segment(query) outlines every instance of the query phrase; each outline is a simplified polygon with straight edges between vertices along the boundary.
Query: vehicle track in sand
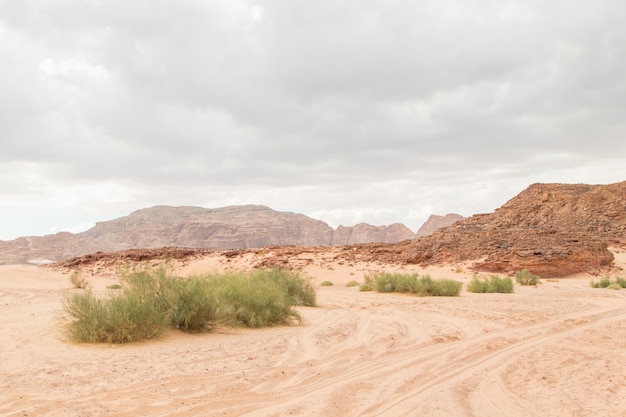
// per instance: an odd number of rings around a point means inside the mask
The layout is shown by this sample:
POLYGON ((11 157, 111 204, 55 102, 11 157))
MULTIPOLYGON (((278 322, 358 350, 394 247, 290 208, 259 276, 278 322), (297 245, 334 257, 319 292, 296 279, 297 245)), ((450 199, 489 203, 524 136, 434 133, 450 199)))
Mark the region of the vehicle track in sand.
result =
POLYGON ((164 339, 122 346, 78 345, 64 341, 61 324, 54 318, 61 306, 64 290, 0 287, 0 299, 12 302, 0 326, 5 337, 2 359, 8 358, 12 364, 0 363, 0 416, 46 415, 117 416, 343 416, 565 416, 618 415, 626 413, 626 406, 611 399, 622 396, 621 388, 626 369, 621 340, 626 339, 626 293, 592 289, 577 281, 534 289, 518 288, 515 294, 464 294, 454 298, 423 298, 394 294, 362 293, 352 287, 319 288, 319 308, 300 308, 305 324, 256 330, 221 329, 212 334, 190 335, 172 331, 164 339), (590 383, 603 375, 604 369, 610 371, 603 387, 608 393, 604 404, 588 403, 590 383), (36 313, 28 328, 19 327, 21 317, 36 313), (577 358, 585 357, 593 367, 586 375, 577 358))

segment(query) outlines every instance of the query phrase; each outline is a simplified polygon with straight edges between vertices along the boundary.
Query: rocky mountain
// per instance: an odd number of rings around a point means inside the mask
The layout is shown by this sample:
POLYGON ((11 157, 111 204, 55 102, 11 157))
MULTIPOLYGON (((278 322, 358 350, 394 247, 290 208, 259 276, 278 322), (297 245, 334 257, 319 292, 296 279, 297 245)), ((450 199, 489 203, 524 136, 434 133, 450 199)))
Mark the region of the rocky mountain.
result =
POLYGON ((361 224, 351 227, 341 226, 335 231, 326 223, 301 214, 276 211, 264 206, 248 205, 211 209, 196 207, 157 206, 136 211, 127 216, 98 224, 84 233, 73 234, 65 232, 41 237, 24 237, 11 241, 0 241, 0 263, 42 262, 46 260, 59 261, 100 251, 109 252, 137 248, 155 248, 168 246, 218 249, 216 250, 254 248, 279 245, 321 246, 374 242, 392 243, 407 239, 412 239, 416 236, 405 225, 375 226, 361 224))
POLYGON ((422 237, 430 235, 436 231, 442 228, 450 226, 459 221, 465 218, 459 214, 449 213, 444 216, 436 215, 434 214, 430 216, 424 224, 420 227, 416 233, 416 237, 422 237))
POLYGON ((526 268, 544 277, 560 277, 582 272, 597 272, 609 266, 613 260, 613 254, 607 249, 608 245, 626 246, 626 182, 605 185, 565 184, 533 184, 493 213, 475 215, 417 240, 389 245, 370 244, 363 247, 364 258, 420 264, 424 265, 468 261, 473 261, 475 269, 489 272, 506 273, 526 268))

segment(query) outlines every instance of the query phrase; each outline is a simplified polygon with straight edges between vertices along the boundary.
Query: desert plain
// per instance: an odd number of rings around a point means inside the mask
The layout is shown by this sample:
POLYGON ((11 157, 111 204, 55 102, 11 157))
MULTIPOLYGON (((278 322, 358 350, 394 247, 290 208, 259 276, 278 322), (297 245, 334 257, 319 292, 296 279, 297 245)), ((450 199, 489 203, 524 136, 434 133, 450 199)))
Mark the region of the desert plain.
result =
MULTIPOLYGON (((419 297, 412 295, 363 292, 344 284, 355 279, 360 282, 367 271, 377 270, 414 272, 459 280, 466 285, 475 273, 465 265, 444 265, 425 269, 418 266, 338 262, 330 251, 325 254, 301 254, 303 273, 310 277, 317 291, 317 307, 297 307, 304 319, 302 324, 259 329, 223 328, 208 333, 190 334, 172 330, 159 339, 121 345, 72 343, 67 337, 62 309, 64 297, 71 289, 68 270, 26 265, 0 265, 0 417, 51 416, 387 416, 542 416, 626 416, 626 290, 593 289, 588 283, 602 276, 581 275, 544 281, 536 286, 516 286, 513 294, 473 294, 463 289, 459 297, 419 297), (320 286, 327 279, 334 286, 320 286)), ((232 260, 214 254, 177 265, 179 275, 232 269, 247 269, 256 262, 252 253, 232 260)), ((86 276, 94 290, 104 294, 118 278, 107 268, 88 271, 86 276)), ((624 276, 626 252, 614 247, 615 267, 609 276, 624 276)))

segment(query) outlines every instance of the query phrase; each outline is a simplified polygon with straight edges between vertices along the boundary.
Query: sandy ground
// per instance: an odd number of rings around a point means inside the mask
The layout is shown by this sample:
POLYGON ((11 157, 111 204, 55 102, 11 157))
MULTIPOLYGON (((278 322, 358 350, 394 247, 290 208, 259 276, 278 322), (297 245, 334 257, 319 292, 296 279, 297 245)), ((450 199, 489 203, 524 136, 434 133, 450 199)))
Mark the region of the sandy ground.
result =
MULTIPOLYGON (((463 291, 460 297, 444 298, 361 292, 344 284, 351 280, 362 281, 364 271, 375 269, 399 269, 380 265, 342 265, 331 260, 311 259, 304 270, 316 281, 319 307, 298 309, 305 319, 305 324, 256 330, 239 329, 192 335, 172 330, 161 339, 126 345, 95 345, 70 343, 65 337, 61 303, 70 286, 67 273, 31 266, 0 266, 0 416, 432 416, 626 416, 626 290, 619 291, 589 288, 590 276, 569 278, 532 287, 516 286, 514 294, 473 294, 463 291), (331 288, 318 286, 325 279, 335 283, 331 288)), ((249 258, 229 263, 209 257, 186 266, 183 273, 243 267, 249 258)), ((468 283, 473 273, 457 266, 428 270, 433 277, 447 276, 468 283)), ((112 276, 96 276, 89 279, 97 291, 115 282, 112 276)), ((626 265, 625 253, 617 253, 617 263, 626 265)))

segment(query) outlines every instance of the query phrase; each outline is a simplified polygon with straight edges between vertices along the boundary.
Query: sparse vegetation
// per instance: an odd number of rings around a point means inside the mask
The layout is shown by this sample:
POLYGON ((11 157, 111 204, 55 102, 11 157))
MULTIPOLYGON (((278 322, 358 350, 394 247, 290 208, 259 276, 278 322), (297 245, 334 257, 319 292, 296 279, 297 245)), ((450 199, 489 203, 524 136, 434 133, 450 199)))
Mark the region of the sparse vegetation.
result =
POLYGON ((353 280, 345 284, 347 288, 348 287, 352 287, 359 286, 359 283, 357 281, 353 280))
POLYGON ((602 288, 617 289, 626 288, 626 279, 621 277, 617 277, 614 281, 611 281, 610 277, 607 276, 600 279, 598 283, 593 280, 589 283, 592 288, 602 288))
POLYGON ((412 293, 416 292, 417 282, 417 273, 410 274, 381 272, 378 276, 376 276, 374 281, 376 290, 379 292, 395 292, 412 293))
POLYGON ((64 310, 72 320, 69 326, 69 335, 74 341, 87 342, 126 343, 160 336, 166 328, 172 327, 191 332, 207 331, 218 325, 257 327, 288 323, 293 320, 301 321, 300 314, 292 307, 296 305, 315 306, 316 296, 313 288, 307 280, 295 273, 276 269, 255 271, 248 273, 234 273, 193 276, 185 279, 173 276, 164 269, 130 272, 122 277, 121 291, 110 292, 107 298, 97 298, 91 290, 67 295, 64 305, 64 310))
POLYGON ((333 282, 327 280, 320 283, 321 286, 332 286, 334 285, 333 282))
POLYGON ((515 272, 516 282, 521 285, 536 285, 540 283, 541 278, 537 275, 533 274, 527 269, 521 269, 523 270, 515 272))
POLYGON ((513 280, 509 277, 502 278, 497 275, 492 275, 488 277, 480 276, 474 276, 471 282, 467 286, 467 291, 475 293, 513 293, 513 280))
POLYGON ((122 289, 123 287, 119 284, 112 284, 107 286, 107 289, 114 289, 112 290, 122 289))
POLYGON ((370 291, 374 291, 375 289, 375 279, 377 275, 380 272, 372 271, 368 271, 364 273, 363 283, 359 286, 359 291, 364 292, 370 291))
POLYGON ((87 288, 88 284, 88 283, 87 279, 83 276, 82 271, 83 270, 77 269, 70 275, 69 279, 71 284, 72 284, 73 288, 79 289, 83 289, 87 288))
POLYGON ((458 281, 450 279, 440 279, 436 280, 432 280, 431 286, 430 290, 427 290, 427 295, 438 296, 458 296, 462 288, 462 283, 458 281))
POLYGON ((378 273, 367 273, 364 278, 364 282, 359 289, 363 291, 375 290, 379 292, 393 292, 412 293, 421 296, 459 296, 462 287, 462 283, 458 281, 446 279, 433 280, 428 274, 418 279, 418 274, 396 273, 380 272, 378 273))

